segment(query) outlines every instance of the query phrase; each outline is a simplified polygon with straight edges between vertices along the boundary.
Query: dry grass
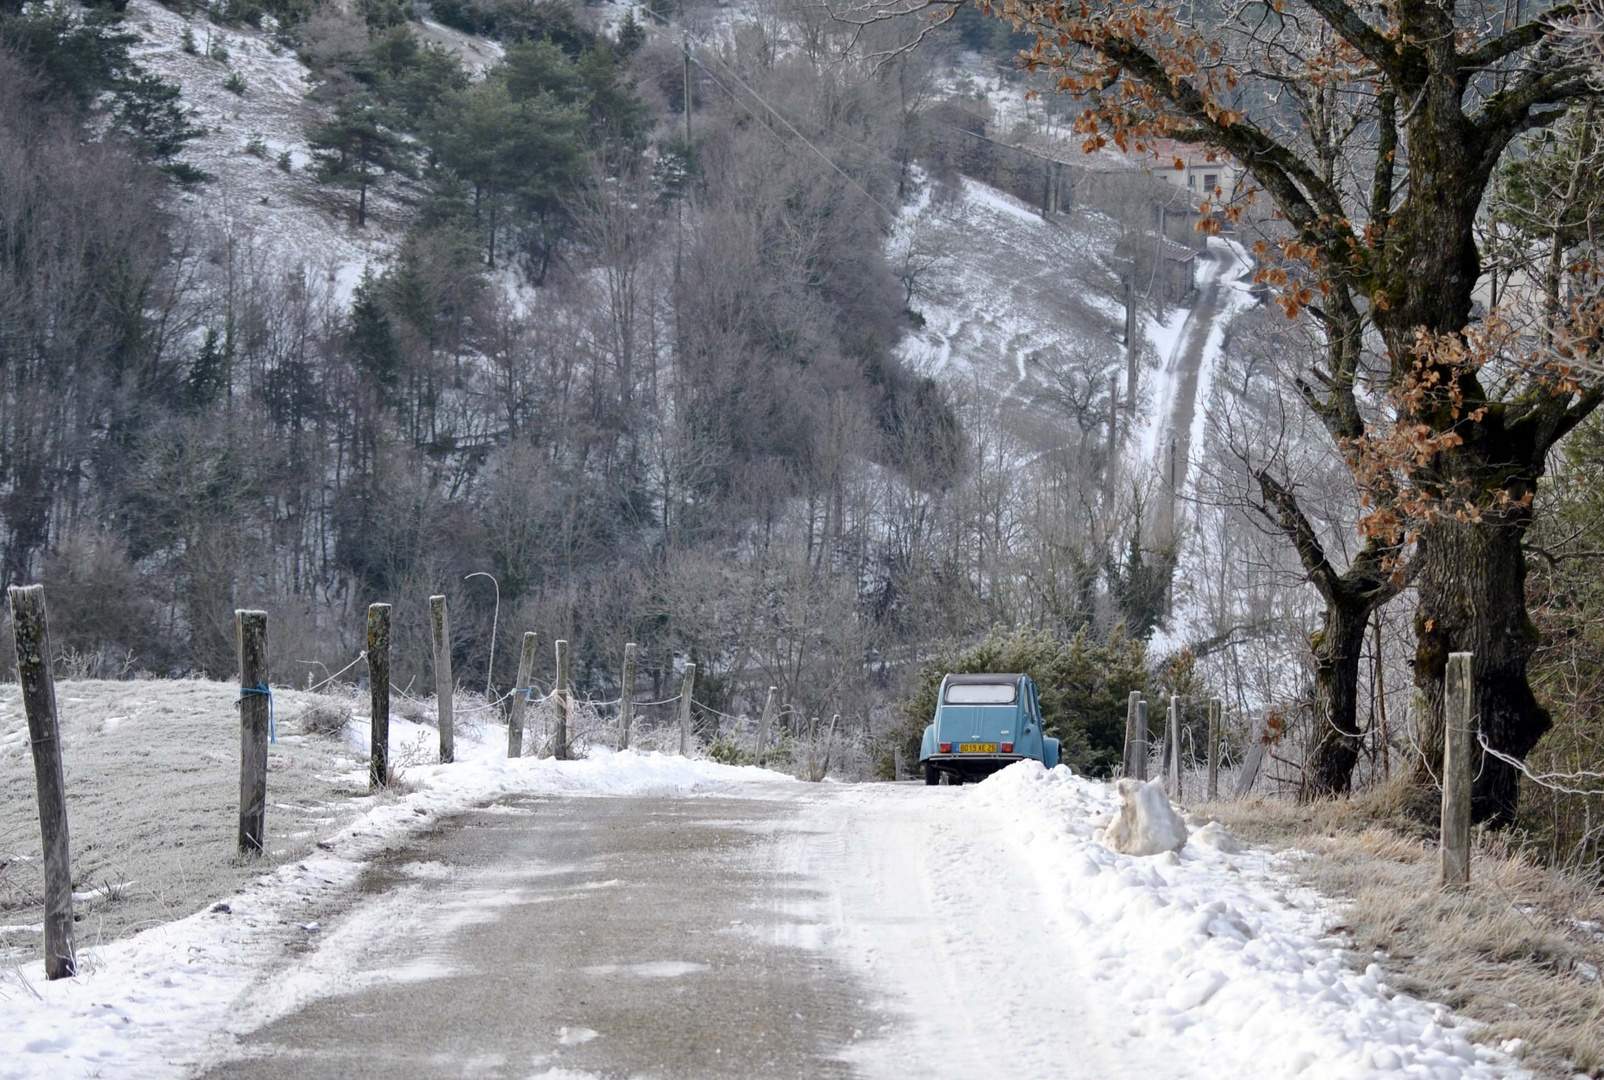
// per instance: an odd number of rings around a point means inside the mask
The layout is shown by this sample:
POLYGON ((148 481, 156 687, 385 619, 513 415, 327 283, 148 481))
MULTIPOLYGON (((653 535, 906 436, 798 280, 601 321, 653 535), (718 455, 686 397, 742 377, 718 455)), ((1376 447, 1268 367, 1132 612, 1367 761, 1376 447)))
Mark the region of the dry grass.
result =
POLYGON ((1542 1077, 1604 1076, 1604 903, 1594 881, 1541 866, 1498 834, 1479 837, 1468 891, 1443 891, 1436 883, 1438 856, 1435 842, 1406 813, 1405 796, 1394 786, 1351 800, 1307 806, 1263 799, 1195 805, 1195 812, 1218 819, 1244 839, 1272 847, 1307 852, 1289 866, 1308 886, 1344 902, 1340 927, 1362 956, 1374 953, 1394 986, 1416 996, 1443 1003, 1485 1024, 1483 1041, 1524 1040, 1526 1064, 1542 1077))

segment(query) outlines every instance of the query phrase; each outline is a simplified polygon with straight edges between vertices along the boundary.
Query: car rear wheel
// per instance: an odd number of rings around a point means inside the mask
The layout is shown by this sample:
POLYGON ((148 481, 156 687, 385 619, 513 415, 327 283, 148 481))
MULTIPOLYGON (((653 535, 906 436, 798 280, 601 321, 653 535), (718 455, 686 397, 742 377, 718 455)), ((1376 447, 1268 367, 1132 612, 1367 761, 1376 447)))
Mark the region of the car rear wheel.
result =
POLYGON ((926 763, 924 766, 924 781, 927 786, 937 786, 941 781, 941 774, 933 765, 926 763))

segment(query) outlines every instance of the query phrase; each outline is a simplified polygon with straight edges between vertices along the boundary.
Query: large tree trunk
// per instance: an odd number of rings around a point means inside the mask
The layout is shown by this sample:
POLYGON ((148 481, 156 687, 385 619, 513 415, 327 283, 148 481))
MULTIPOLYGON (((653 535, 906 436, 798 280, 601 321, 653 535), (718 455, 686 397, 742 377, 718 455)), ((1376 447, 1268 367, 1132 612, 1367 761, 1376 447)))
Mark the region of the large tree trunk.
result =
MULTIPOLYGON (((1522 543, 1526 514, 1476 523, 1445 519, 1427 527, 1422 536, 1419 600, 1415 621, 1417 642, 1414 680, 1428 707, 1425 716, 1413 718, 1421 755, 1416 759, 1415 780, 1424 786, 1439 783, 1443 748, 1442 684, 1449 652, 1472 652, 1473 697, 1472 716, 1489 747, 1523 760, 1551 725, 1550 715, 1536 700, 1528 682, 1527 667, 1539 635, 1526 610, 1525 559, 1522 543)), ((1513 822, 1517 809, 1519 770, 1495 757, 1483 754, 1478 739, 1472 807, 1473 819, 1503 826, 1513 822)))
POLYGON ((1375 603, 1370 597, 1338 596, 1327 601, 1322 629, 1310 637, 1316 663, 1313 711, 1317 727, 1313 748, 1305 764, 1300 796, 1304 801, 1347 793, 1351 787, 1352 772, 1358 760, 1363 737, 1357 722, 1357 681, 1365 635, 1375 603))

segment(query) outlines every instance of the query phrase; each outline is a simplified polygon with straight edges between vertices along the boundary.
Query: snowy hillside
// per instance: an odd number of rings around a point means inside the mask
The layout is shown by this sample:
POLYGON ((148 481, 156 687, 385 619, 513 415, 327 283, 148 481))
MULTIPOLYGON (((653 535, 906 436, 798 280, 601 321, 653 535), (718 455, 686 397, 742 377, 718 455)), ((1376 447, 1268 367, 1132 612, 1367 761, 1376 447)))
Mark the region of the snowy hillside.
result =
POLYGON ((1061 445, 1063 419, 1050 400, 1051 369, 1066 363, 1111 369, 1122 364, 1123 310, 1114 299, 1120 283, 1108 263, 1117 230, 1099 214, 1081 213, 1048 221, 1015 198, 966 177, 956 192, 928 185, 903 212, 889 250, 894 271, 916 277, 910 307, 924 319, 925 326, 904 340, 900 351, 914 368, 947 384, 960 399, 977 392, 988 400, 1007 403, 1011 429, 1037 451, 1061 445))
MULTIPOLYGON (((347 297, 367 266, 375 266, 394 250, 411 213, 388 181, 370 190, 367 227, 355 227, 350 192, 317 184, 311 173, 307 130, 324 118, 324 109, 306 96, 314 87, 313 75, 295 53, 276 42, 271 32, 242 25, 222 27, 201 18, 188 19, 151 0, 129 0, 126 25, 142 39, 131 53, 147 70, 180 88, 183 102, 203 134, 188 144, 181 157, 215 178, 177 196, 189 218, 227 242, 241 256, 289 267, 299 264, 333 286, 338 297, 347 297), (244 80, 242 93, 224 86, 234 74, 244 80), (186 29, 195 52, 185 50, 186 29)), ((417 36, 459 54, 469 72, 481 71, 500 57, 500 45, 427 21, 414 27, 417 36)))

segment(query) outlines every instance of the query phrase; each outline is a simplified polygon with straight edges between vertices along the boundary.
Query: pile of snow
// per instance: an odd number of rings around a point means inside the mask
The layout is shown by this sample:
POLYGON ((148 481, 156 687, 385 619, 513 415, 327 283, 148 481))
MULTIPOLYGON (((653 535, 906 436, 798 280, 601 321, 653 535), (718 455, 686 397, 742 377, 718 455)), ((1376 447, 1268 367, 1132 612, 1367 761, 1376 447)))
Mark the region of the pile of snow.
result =
POLYGON ((1049 896, 1057 896, 1062 921, 1075 929, 1102 992, 1115 996, 1132 1029, 1155 1054, 1174 1041, 1177 1058, 1197 1066, 1177 1075, 1298 1077, 1321 1080, 1384 1076, 1464 1080, 1525 1075, 1506 1055, 1468 1039, 1472 1025, 1443 1007, 1392 992, 1374 962, 1359 970, 1325 929, 1335 915, 1325 900, 1287 885, 1266 852, 1233 854, 1197 843, 1157 859, 1118 854, 1095 839, 1094 821, 1119 809, 1113 788, 1025 760, 966 791, 975 805, 993 810, 1007 834, 1022 837, 1023 851, 1049 896))
POLYGON ((1121 802, 1119 809, 1111 822, 1100 832, 1099 839, 1114 851, 1137 856, 1155 855, 1179 850, 1187 843, 1188 833, 1185 823, 1169 802, 1162 781, 1157 779, 1145 782, 1131 778, 1121 778, 1115 786, 1121 802))
MULTIPOLYGON (((258 878, 218 904, 107 945, 93 946, 85 924, 79 924, 79 974, 73 979, 45 982, 38 964, 0 966, 0 1007, 6 1015, 6 1045, 14 1052, 0 1062, 0 1080, 92 1076, 183 1077, 264 968, 318 933, 320 913, 334 910, 356 884, 368 860, 454 812, 512 795, 682 795, 713 791, 729 793, 749 784, 797 784, 793 778, 766 770, 632 751, 592 750, 583 760, 505 759, 505 726, 464 724, 457 732, 455 764, 407 765, 402 773, 411 793, 367 799, 368 810, 316 844, 311 855, 258 878)), ((434 728, 393 717, 392 754, 438 742, 434 728)), ((366 782, 366 766, 351 757, 343 780, 366 782)), ((359 716, 347 733, 352 744, 366 745, 367 726, 359 716)), ((205 827, 232 831, 233 819, 212 820, 205 827)), ((268 822, 273 823, 273 778, 270 773, 268 822)))

